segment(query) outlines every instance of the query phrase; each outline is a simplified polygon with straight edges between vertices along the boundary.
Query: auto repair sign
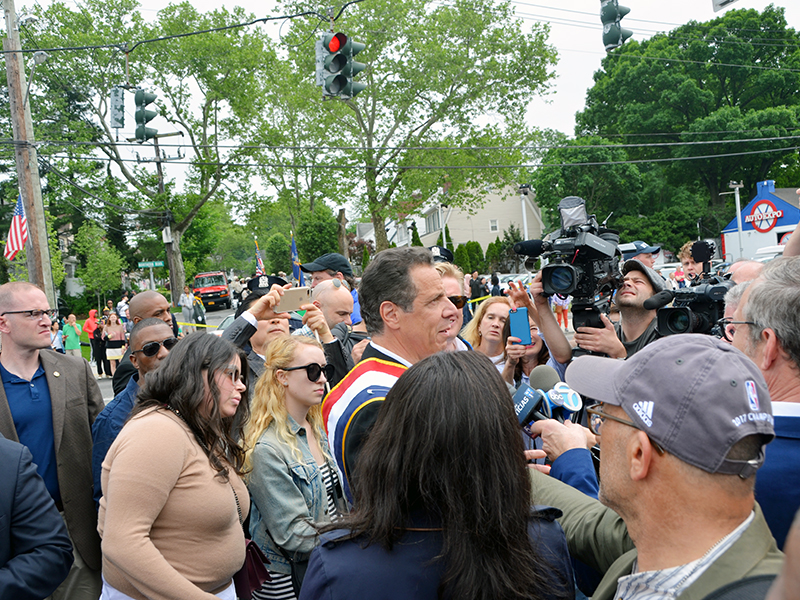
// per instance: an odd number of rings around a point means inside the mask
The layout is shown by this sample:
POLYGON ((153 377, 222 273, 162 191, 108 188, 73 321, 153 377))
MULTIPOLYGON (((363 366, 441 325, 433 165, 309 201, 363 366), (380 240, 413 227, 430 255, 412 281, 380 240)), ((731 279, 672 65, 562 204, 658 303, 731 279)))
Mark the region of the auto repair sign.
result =
POLYGON ((754 204, 750 215, 745 215, 745 223, 751 223, 755 230, 763 233, 768 232, 774 228, 779 218, 783 217, 783 211, 776 208, 772 201, 766 200, 762 200, 754 204))

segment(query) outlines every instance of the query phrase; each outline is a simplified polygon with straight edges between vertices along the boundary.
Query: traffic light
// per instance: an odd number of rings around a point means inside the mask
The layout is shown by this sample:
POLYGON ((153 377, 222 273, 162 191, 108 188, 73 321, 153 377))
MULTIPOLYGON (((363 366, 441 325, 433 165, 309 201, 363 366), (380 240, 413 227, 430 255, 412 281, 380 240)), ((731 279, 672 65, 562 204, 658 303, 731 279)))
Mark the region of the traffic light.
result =
POLYGON ((155 101, 157 95, 153 93, 138 89, 135 93, 135 102, 136 106, 135 113, 135 120, 137 124, 135 132, 135 138, 141 143, 153 138, 157 136, 157 129, 146 127, 146 124, 158 115, 158 110, 149 110, 145 107, 155 101))
POLYGON ((365 84, 353 81, 353 77, 365 69, 366 65, 353 60, 353 57, 365 48, 365 44, 353 41, 345 33, 326 33, 318 40, 316 45, 317 57, 316 84, 322 86, 323 96, 333 96, 345 99, 350 99, 366 88, 365 84))
POLYGON ((601 20, 604 26, 603 33, 603 43, 607 52, 622 45, 625 40, 632 36, 633 32, 620 26, 620 20, 630 12, 630 8, 618 5, 618 0, 601 0, 601 20))

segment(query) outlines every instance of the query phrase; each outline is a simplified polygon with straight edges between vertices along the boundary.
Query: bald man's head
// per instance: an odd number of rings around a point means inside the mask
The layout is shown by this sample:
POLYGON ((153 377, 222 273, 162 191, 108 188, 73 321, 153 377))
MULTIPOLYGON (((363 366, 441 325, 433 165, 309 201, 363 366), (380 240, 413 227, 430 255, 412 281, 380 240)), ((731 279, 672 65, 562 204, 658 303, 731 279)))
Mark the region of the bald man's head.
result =
POLYGON ((130 300, 129 309, 130 317, 134 324, 144 319, 151 318, 156 318, 161 320, 171 326, 172 322, 169 303, 163 295, 155 291, 149 290, 137 294, 130 300))
POLYGON ((735 261, 729 268, 728 272, 731 274, 731 279, 737 284, 749 281, 752 281, 759 277, 764 267, 764 263, 752 260, 735 261))
POLYGON ((339 279, 333 279, 320 282, 312 289, 312 302, 319 307, 323 314, 329 327, 332 328, 337 324, 343 322, 351 325, 351 316, 354 306, 354 302, 351 293, 339 279))

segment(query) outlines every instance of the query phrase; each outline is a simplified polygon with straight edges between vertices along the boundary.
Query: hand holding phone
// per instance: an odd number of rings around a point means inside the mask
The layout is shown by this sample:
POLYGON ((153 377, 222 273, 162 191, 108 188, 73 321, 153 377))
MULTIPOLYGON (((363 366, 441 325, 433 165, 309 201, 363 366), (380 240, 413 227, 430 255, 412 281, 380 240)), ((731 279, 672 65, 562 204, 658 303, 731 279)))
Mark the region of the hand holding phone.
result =
POLYGON ((311 302, 311 290, 309 286, 300 287, 287 289, 281 297, 279 302, 273 309, 275 313, 296 311, 303 305, 311 302))
POLYGON ((520 339, 520 342, 512 342, 515 344, 528 345, 532 344, 530 329, 530 324, 528 318, 528 311, 526 307, 521 307, 511 311, 510 310, 508 318, 510 326, 510 335, 520 339))

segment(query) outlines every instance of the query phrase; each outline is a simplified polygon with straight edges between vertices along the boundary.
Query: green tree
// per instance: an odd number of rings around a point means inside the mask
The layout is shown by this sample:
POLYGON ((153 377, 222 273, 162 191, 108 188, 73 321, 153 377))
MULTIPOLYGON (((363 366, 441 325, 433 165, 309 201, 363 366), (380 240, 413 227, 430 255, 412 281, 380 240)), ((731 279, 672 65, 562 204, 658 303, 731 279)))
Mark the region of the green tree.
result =
POLYGON ((236 185, 238 170, 231 147, 253 115, 261 111, 264 104, 263 86, 269 85, 268 66, 275 63, 268 36, 258 28, 228 27, 253 19, 238 7, 231 12, 221 7, 202 15, 188 2, 170 5, 160 11, 154 24, 145 25, 135 0, 85 0, 74 10, 61 1, 44 8, 36 7, 40 18, 35 35, 39 46, 54 47, 108 44, 115 49, 63 53, 57 65, 43 69, 41 88, 55 90, 47 94, 47 102, 56 102, 59 91, 66 87, 83 98, 83 117, 76 122, 76 134, 94 141, 104 158, 113 161, 127 182, 137 193, 141 208, 166 217, 172 232, 172 243, 168 255, 172 285, 179 289, 184 285, 185 275, 181 246, 182 238, 206 202, 225 195, 221 184, 236 185), (127 70, 132 82, 157 93, 162 120, 151 123, 162 133, 175 128, 185 133, 183 144, 189 147, 191 165, 183 190, 168 180, 163 194, 151 169, 130 166, 108 122, 108 106, 111 88, 127 81, 127 70), (165 36, 175 36, 168 42, 137 45, 124 55, 117 51, 122 31, 128 40, 142 40, 165 36), (202 35, 181 36, 192 31, 212 30, 202 35))
POLYGON ((87 221, 81 227, 75 237, 75 248, 82 261, 82 265, 78 267, 77 275, 82 281, 87 290, 95 294, 98 308, 100 308, 100 297, 106 292, 119 289, 121 285, 121 273, 124 265, 124 261, 118 251, 109 244, 102 229, 93 223, 87 221))
POLYGON ((370 261, 370 256, 368 248, 366 244, 363 247, 362 258, 361 262, 362 272, 366 269, 370 261))
POLYGON ((420 238, 417 227, 415 226, 413 227, 412 228, 412 233, 411 246, 415 246, 422 247, 423 245, 420 238))
POLYGON ((282 233, 275 233, 269 237, 264 247, 264 257, 268 265, 264 266, 271 272, 277 272, 282 271, 289 274, 292 270, 291 249, 291 243, 282 233))
POLYGON ((328 253, 334 253, 339 251, 337 235, 338 231, 338 224, 328 206, 319 205, 315 211, 304 214, 297 230, 296 243, 299 257, 302 262, 308 262, 328 253))
POLYGON ((442 233, 440 232, 436 242, 436 246, 437 245, 444 247, 453 252, 454 248, 452 238, 449 230, 449 226, 445 224, 445 229, 444 233, 447 240, 446 244, 444 243, 442 233))
MULTIPOLYGON (((513 16, 512 4, 503 0, 459 0, 445 5, 418 0, 378 0, 348 7, 336 25, 367 47, 357 58, 368 66, 357 78, 368 86, 354 100, 327 102, 322 108, 336 114, 330 137, 346 141, 338 151, 340 164, 361 168, 343 170, 341 177, 356 177, 363 193, 355 200, 374 225, 378 252, 389 245, 385 230, 385 219, 417 211, 447 183, 449 206, 467 206, 482 203, 482 198, 468 192, 479 184, 504 184, 518 176, 507 169, 438 168, 512 163, 499 161, 521 161, 522 151, 478 149, 490 147, 508 147, 532 137, 520 118, 531 99, 546 89, 556 51, 547 45, 548 25, 536 23, 529 27, 513 16), (492 114, 491 124, 483 124, 485 114, 492 114)), ((294 20, 287 42, 301 44, 318 25, 294 20)), ((313 55, 306 47, 293 55, 301 72, 314 72, 313 55)), ((290 0, 283 5, 287 11, 316 10, 317 6, 304 0, 290 0)))
POLYGON ((512 223, 503 233, 503 238, 501 242, 501 257, 505 271, 519 272, 521 257, 515 253, 513 249, 514 245, 522 240, 522 236, 519 228, 512 223))
POLYGON ((485 258, 487 269, 491 272, 498 272, 501 268, 501 259, 502 245, 498 236, 495 241, 490 243, 487 247, 485 258))
POLYGON ((459 244, 454 253, 454 264, 461 268, 464 273, 472 273, 473 269, 470 260, 469 253, 465 244, 459 244))
POLYGON ((466 243, 466 247, 469 254, 471 266, 473 270, 477 270, 480 272, 484 272, 486 268, 484 256, 482 248, 479 242, 473 240, 466 243))
POLYGON ((712 216, 724 226, 729 209, 726 193, 730 180, 744 180, 744 195, 755 193, 755 185, 796 152, 792 139, 776 139, 791 136, 800 116, 800 75, 796 49, 800 40, 800 34, 787 26, 783 8, 770 5, 760 13, 754 9, 731 10, 711 21, 700 24, 692 22, 640 43, 630 41, 602 60, 602 70, 595 73, 595 84, 587 94, 586 109, 577 115, 577 135, 598 135, 618 139, 635 144, 656 143, 660 145, 626 148, 629 160, 680 159, 641 167, 679 189, 705 188, 707 195, 693 212, 705 221, 712 216))

